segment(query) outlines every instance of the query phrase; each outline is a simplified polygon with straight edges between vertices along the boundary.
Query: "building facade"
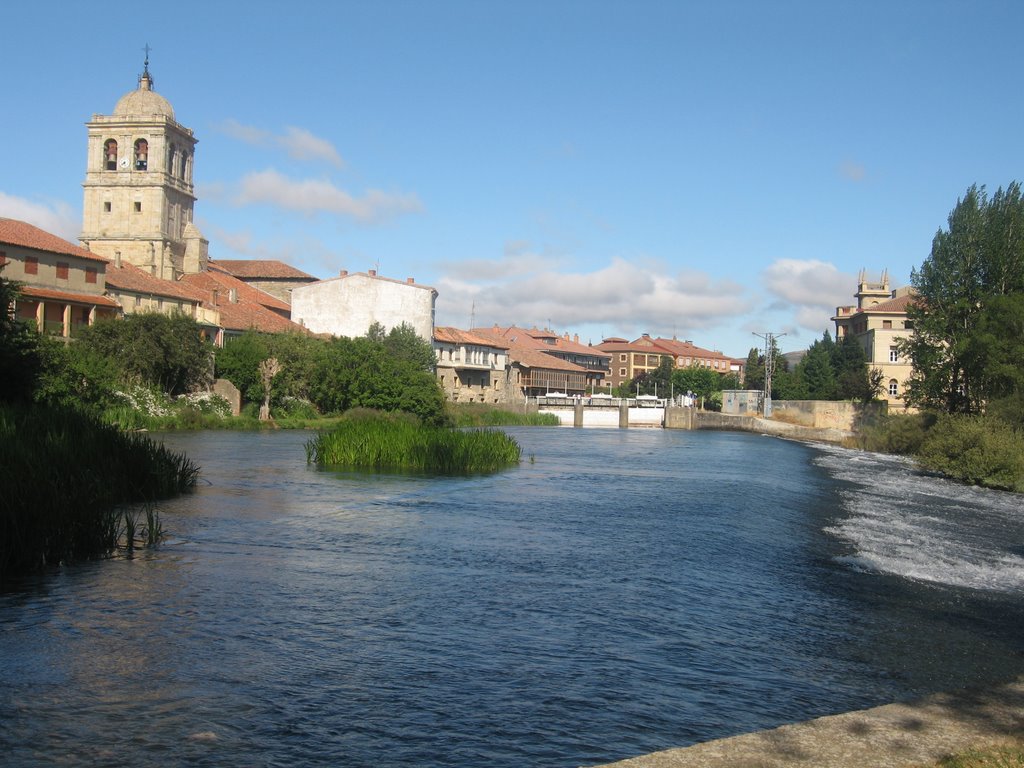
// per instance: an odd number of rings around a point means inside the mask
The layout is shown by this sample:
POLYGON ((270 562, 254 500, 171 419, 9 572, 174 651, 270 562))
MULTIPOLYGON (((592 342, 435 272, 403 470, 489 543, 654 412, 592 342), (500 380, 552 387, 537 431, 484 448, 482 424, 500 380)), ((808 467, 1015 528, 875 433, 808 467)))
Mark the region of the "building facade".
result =
POLYGON ((434 328, 433 345, 437 361, 436 374, 447 398, 453 402, 507 403, 515 401, 514 392, 510 386, 508 360, 508 346, 471 332, 449 327, 434 328))
POLYGON ((835 315, 832 319, 835 324, 837 339, 854 338, 863 345, 868 367, 882 370, 883 395, 887 399, 890 409, 906 407, 903 399, 906 383, 912 372, 911 361, 899 353, 899 342, 910 337, 913 327, 906 311, 913 300, 912 288, 907 287, 891 291, 887 274, 883 272, 880 282, 868 282, 863 270, 859 277, 855 305, 837 307, 835 315))
POLYGON ((375 269, 364 273, 350 273, 343 269, 338 277, 301 286, 292 290, 291 318, 313 333, 353 338, 365 335, 372 325, 379 323, 388 331, 405 323, 413 328, 417 335, 429 342, 433 337, 434 319, 437 291, 429 286, 416 284, 412 277, 402 281, 378 276, 375 269))
POLYGON ((84 183, 83 226, 79 239, 84 247, 112 261, 119 257, 161 279, 173 280, 183 274, 203 271, 208 257, 208 244, 192 221, 195 199, 193 174, 196 140, 192 130, 177 122, 171 104, 155 90, 147 60, 137 88, 120 98, 110 115, 95 115, 88 124, 87 171, 84 183))
POLYGON ((91 325, 101 318, 118 316, 121 312, 117 302, 105 295, 107 260, 25 222, 0 217, 0 276, 22 284, 14 308, 15 317, 34 324, 41 333, 67 338, 73 337, 84 326, 91 325))

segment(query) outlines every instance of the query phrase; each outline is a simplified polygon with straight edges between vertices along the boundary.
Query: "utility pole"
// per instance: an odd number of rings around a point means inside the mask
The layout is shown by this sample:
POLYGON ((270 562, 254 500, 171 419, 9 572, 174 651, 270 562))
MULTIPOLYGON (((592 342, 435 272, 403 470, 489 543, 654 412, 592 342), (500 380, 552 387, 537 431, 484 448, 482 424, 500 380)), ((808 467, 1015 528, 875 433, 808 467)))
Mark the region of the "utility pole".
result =
POLYGON ((754 332, 753 334, 765 340, 765 348, 764 359, 765 373, 763 395, 762 401, 763 405, 763 414, 765 418, 771 418, 771 407, 772 377, 774 373, 775 366, 774 343, 776 339, 786 335, 785 333, 777 334, 772 332, 768 332, 761 334, 754 332))

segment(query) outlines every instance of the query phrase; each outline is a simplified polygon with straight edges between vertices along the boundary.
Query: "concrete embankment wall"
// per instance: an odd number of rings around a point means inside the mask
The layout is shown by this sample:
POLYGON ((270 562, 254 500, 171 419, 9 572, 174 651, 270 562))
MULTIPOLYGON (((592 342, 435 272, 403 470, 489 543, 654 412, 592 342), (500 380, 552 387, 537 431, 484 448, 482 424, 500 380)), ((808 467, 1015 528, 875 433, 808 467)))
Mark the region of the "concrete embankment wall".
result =
POLYGON ((819 768, 919 768, 961 751, 1001 743, 1024 736, 1024 682, 1024 678, 1012 683, 990 689, 958 691, 933 695, 914 702, 890 704, 875 708, 821 718, 768 730, 645 755, 607 764, 603 768, 819 768))
POLYGON ((747 431, 799 440, 839 443, 853 435, 852 430, 827 427, 817 428, 757 417, 732 415, 684 408, 671 408, 666 410, 665 423, 666 428, 682 429, 747 431))

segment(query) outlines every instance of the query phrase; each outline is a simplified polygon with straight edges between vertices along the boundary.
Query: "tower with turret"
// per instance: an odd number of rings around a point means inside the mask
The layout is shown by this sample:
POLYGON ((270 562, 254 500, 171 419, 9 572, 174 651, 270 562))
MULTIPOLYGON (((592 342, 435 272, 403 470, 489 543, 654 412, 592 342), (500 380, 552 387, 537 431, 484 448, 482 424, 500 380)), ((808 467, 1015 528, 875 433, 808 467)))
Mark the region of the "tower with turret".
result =
POLYGON ((162 279, 173 280, 184 274, 205 271, 208 258, 208 244, 193 222, 195 198, 193 180, 196 139, 192 130, 177 122, 170 102, 155 91, 147 51, 144 70, 138 79, 138 88, 122 96, 110 115, 96 115, 87 123, 88 137, 86 178, 84 182, 83 225, 79 239, 85 248, 114 262, 127 261, 162 279))

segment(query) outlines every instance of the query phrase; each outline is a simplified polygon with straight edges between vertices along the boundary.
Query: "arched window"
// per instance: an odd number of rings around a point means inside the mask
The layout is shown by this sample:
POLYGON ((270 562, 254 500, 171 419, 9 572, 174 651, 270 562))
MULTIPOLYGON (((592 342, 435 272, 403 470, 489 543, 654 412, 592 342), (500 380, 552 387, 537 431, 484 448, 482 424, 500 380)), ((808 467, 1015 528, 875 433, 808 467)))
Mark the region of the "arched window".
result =
POLYGON ((899 394, 898 390, 899 388, 897 379, 890 379, 888 383, 888 393, 890 397, 895 397, 899 394))
POLYGON ((118 145, 116 140, 110 139, 104 143, 104 166, 106 170, 116 170, 117 166, 118 145))
POLYGON ((144 139, 139 139, 135 142, 134 149, 134 164, 135 170, 146 171, 148 166, 148 142, 144 139))
POLYGON ((173 176, 176 159, 177 151, 176 145, 170 144, 168 151, 167 162, 167 172, 173 176))

